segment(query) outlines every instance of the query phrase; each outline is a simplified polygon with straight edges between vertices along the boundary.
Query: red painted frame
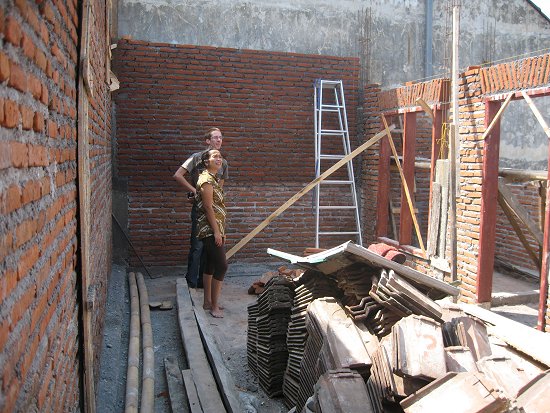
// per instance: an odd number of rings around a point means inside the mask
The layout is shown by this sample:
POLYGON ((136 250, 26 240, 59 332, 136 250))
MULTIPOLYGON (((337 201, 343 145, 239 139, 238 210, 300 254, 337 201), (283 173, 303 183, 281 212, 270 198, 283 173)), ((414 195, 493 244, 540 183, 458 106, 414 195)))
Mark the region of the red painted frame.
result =
MULTIPOLYGON (((376 233, 377 238, 385 238, 385 242, 392 242, 388 237, 390 177, 391 152, 388 140, 383 138, 380 142, 378 170, 378 187, 376 233)), ((416 130, 416 114, 423 111, 423 107, 417 106, 403 110, 387 112, 383 114, 387 117, 399 114, 404 114, 404 139, 403 168, 405 179, 409 186, 409 192, 413 194, 416 130)), ((429 205, 431 205, 432 191, 432 183, 435 178, 435 168, 440 149, 441 132, 444 117, 444 113, 447 109, 447 105, 438 104, 433 111, 434 117, 432 123, 432 138, 430 188, 430 196, 429 205)), ((402 188, 400 222, 400 231, 398 244, 410 251, 409 245, 412 241, 412 216, 409 210, 405 194, 402 188)), ((423 256, 422 250, 412 246, 415 255, 423 256)), ((431 207, 427 213, 431 214, 431 207)))
MULTIPOLYGON (((492 267, 494 260, 494 243, 495 231, 494 227, 492 236, 493 240, 492 254, 489 246, 485 245, 489 240, 491 235, 486 231, 490 230, 489 223, 485 222, 487 226, 481 225, 480 232, 480 247, 478 264, 477 283, 478 290, 477 302, 483 302, 490 301, 490 297, 492 292, 492 279, 493 269, 491 266, 490 271, 486 271, 490 260, 492 267), (490 258, 487 254, 491 254, 490 258)), ((545 213, 544 233, 541 270, 540 277, 539 302, 537 328, 541 331, 545 331, 546 327, 546 317, 549 281, 548 276, 550 269, 550 259, 549 255, 550 245, 550 204, 547 203, 545 213)), ((503 100, 507 97, 507 93, 494 95, 486 100, 486 114, 485 125, 489 125, 491 121, 496 114, 495 107, 500 105, 503 100), (487 113, 487 106, 492 106, 487 113)), ((531 97, 550 96, 550 87, 543 87, 523 91, 531 97)), ((483 223, 485 214, 483 204, 490 202, 490 195, 491 187, 485 197, 482 190, 482 213, 481 218, 483 223)), ((489 173, 490 165, 488 165, 486 169, 487 155, 484 159, 483 171, 484 183, 484 189, 487 182, 485 172, 489 173)), ((497 197, 498 195, 498 149, 497 152, 496 178, 490 178, 496 182, 497 197)), ((519 91, 514 93, 512 100, 524 99, 520 91, 519 91)), ((548 182, 550 182, 550 147, 549 145, 548 162, 548 182)), ((547 184, 547 200, 550 195, 550 186, 547 184)), ((490 135, 495 132, 496 125, 490 135)), ((491 158, 488 162, 494 162, 491 158)), ((500 126, 498 132, 500 135, 500 126)))

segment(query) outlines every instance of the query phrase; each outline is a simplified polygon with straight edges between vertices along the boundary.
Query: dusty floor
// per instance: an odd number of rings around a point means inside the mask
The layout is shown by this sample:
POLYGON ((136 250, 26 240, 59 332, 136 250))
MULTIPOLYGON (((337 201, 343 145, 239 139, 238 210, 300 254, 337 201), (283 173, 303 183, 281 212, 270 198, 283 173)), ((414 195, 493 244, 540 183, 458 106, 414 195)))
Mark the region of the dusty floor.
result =
MULTIPOLYGON (((264 273, 275 269, 284 263, 262 264, 237 264, 231 264, 225 280, 222 295, 222 303, 225 307, 225 317, 221 319, 211 319, 210 326, 218 340, 220 350, 228 368, 232 373, 247 413, 279 413, 288 411, 280 399, 271 399, 266 396, 248 367, 246 352, 247 326, 247 306, 256 300, 256 296, 247 294, 248 287, 264 273)), ((126 267, 115 265, 110 282, 104 340, 101 361, 101 368, 97 402, 98 412, 122 412, 124 408, 125 380, 128 342, 129 304, 126 271, 126 267)), ((178 325, 175 292, 176 279, 184 275, 183 268, 156 268, 149 271, 160 278, 151 279, 143 272, 148 291, 150 302, 168 300, 173 302, 173 308, 169 310, 151 310, 155 358, 155 413, 171 412, 163 363, 164 358, 170 357, 177 361, 180 368, 187 368, 178 325)), ((494 282, 494 295, 505 297, 493 311, 527 325, 536 326, 537 319, 536 282, 531 280, 519 280, 495 273, 494 282), (508 299, 507 294, 518 292, 523 293, 521 300, 508 299), (507 301, 514 305, 506 305, 507 301)), ((202 290, 191 290, 192 296, 196 299, 200 299, 202 290)))

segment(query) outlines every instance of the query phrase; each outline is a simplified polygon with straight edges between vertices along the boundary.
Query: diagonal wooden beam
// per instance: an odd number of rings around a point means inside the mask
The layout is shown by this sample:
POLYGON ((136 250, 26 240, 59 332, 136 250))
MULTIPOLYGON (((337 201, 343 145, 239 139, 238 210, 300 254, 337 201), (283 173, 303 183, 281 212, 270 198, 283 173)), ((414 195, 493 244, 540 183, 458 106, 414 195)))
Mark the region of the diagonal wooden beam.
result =
POLYGON ((525 100, 528 104, 537 119, 542 127, 546 135, 550 138, 550 128, 542 116, 540 112, 530 97, 525 91, 521 91, 521 93, 525 100))
POLYGON ((504 111, 510 102, 514 94, 512 91, 507 97, 502 105, 496 114, 487 128, 483 134, 481 139, 484 140, 489 134, 493 128, 497 123, 504 111))
POLYGON ((434 115, 432 110, 428 104, 421 98, 417 98, 416 101, 422 108, 430 118, 433 122, 434 119, 434 115))
POLYGON ((538 244, 542 247, 543 241, 543 233, 538 227, 530 218, 527 212, 523 206, 518 202, 516 198, 505 184, 503 178, 499 178, 498 183, 499 194, 502 196, 513 212, 517 217, 526 227, 538 244))
POLYGON ((540 270, 540 262, 539 258, 537 254, 532 248, 529 242, 523 233, 518 222, 517 222, 515 214, 511 208, 506 201, 504 197, 501 192, 499 192, 498 201, 503 211, 507 217, 509 221, 528 254, 539 270, 540 270))
MULTIPOLYGON (((365 150, 383 138, 386 133, 385 131, 380 131, 366 142, 361 145, 336 163, 294 195, 262 222, 253 230, 243 238, 227 252, 226 257, 228 259, 241 249, 245 245, 257 234, 299 199, 314 188, 318 184, 341 167, 350 161, 365 150)), ((396 129, 393 125, 390 128, 390 130, 396 129)))
POLYGON ((404 189, 416 232, 421 248, 424 254, 426 253, 423 241, 414 209, 411 196, 409 190, 399 158, 386 120, 384 115, 382 114, 382 118, 384 125, 386 134, 389 140, 390 146, 392 150, 395 160, 397 166, 401 177, 402 183, 404 189))

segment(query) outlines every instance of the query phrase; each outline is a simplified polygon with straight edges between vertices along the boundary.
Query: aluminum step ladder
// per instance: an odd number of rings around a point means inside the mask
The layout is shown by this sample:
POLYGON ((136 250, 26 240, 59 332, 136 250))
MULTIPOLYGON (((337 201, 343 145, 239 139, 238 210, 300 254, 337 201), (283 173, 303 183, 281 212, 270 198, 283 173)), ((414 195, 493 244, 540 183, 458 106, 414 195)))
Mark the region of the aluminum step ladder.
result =
MULTIPOLYGON (((336 162, 342 159, 351 152, 345 100, 342 80, 327 80, 317 79, 314 85, 314 95, 315 151, 315 174, 316 178, 336 162), (335 138, 342 139, 343 153, 335 145, 335 138)), ((362 239, 359 212, 352 161, 347 162, 347 179, 325 180, 320 182, 316 187, 314 193, 314 201, 316 228, 315 235, 315 247, 319 249, 319 240, 321 236, 325 237, 333 235, 354 235, 358 245, 362 245, 362 239), (337 210, 348 211, 352 210, 355 220, 355 229, 351 231, 322 231, 320 227, 322 211, 333 211, 337 210), (348 187, 351 195, 351 201, 342 196, 342 201, 336 205, 329 205, 323 199, 322 188, 327 186, 348 187), (348 201, 347 205, 340 205, 344 201, 348 201)))

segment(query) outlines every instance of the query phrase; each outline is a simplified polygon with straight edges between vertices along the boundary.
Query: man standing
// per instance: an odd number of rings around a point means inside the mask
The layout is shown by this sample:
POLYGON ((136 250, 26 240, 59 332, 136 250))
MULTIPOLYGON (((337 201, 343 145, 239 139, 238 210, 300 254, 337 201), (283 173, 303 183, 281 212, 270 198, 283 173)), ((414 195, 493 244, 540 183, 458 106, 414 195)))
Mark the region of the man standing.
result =
MULTIPOLYGON (((220 128, 212 127, 203 135, 208 146, 205 150, 192 154, 179 168, 173 176, 187 192, 189 202, 193 203, 191 214, 191 224, 192 222, 186 279, 191 288, 202 287, 202 274, 203 270, 202 253, 203 244, 197 237, 198 230, 197 225, 198 212, 197 205, 195 201, 196 189, 196 185, 198 177, 204 168, 201 162, 201 157, 203 153, 211 149, 221 150, 223 138, 220 128), (190 182, 185 176, 190 175, 190 182)), ((222 166, 218 173, 220 187, 223 187, 224 180, 228 178, 228 164, 224 158, 222 166)))

